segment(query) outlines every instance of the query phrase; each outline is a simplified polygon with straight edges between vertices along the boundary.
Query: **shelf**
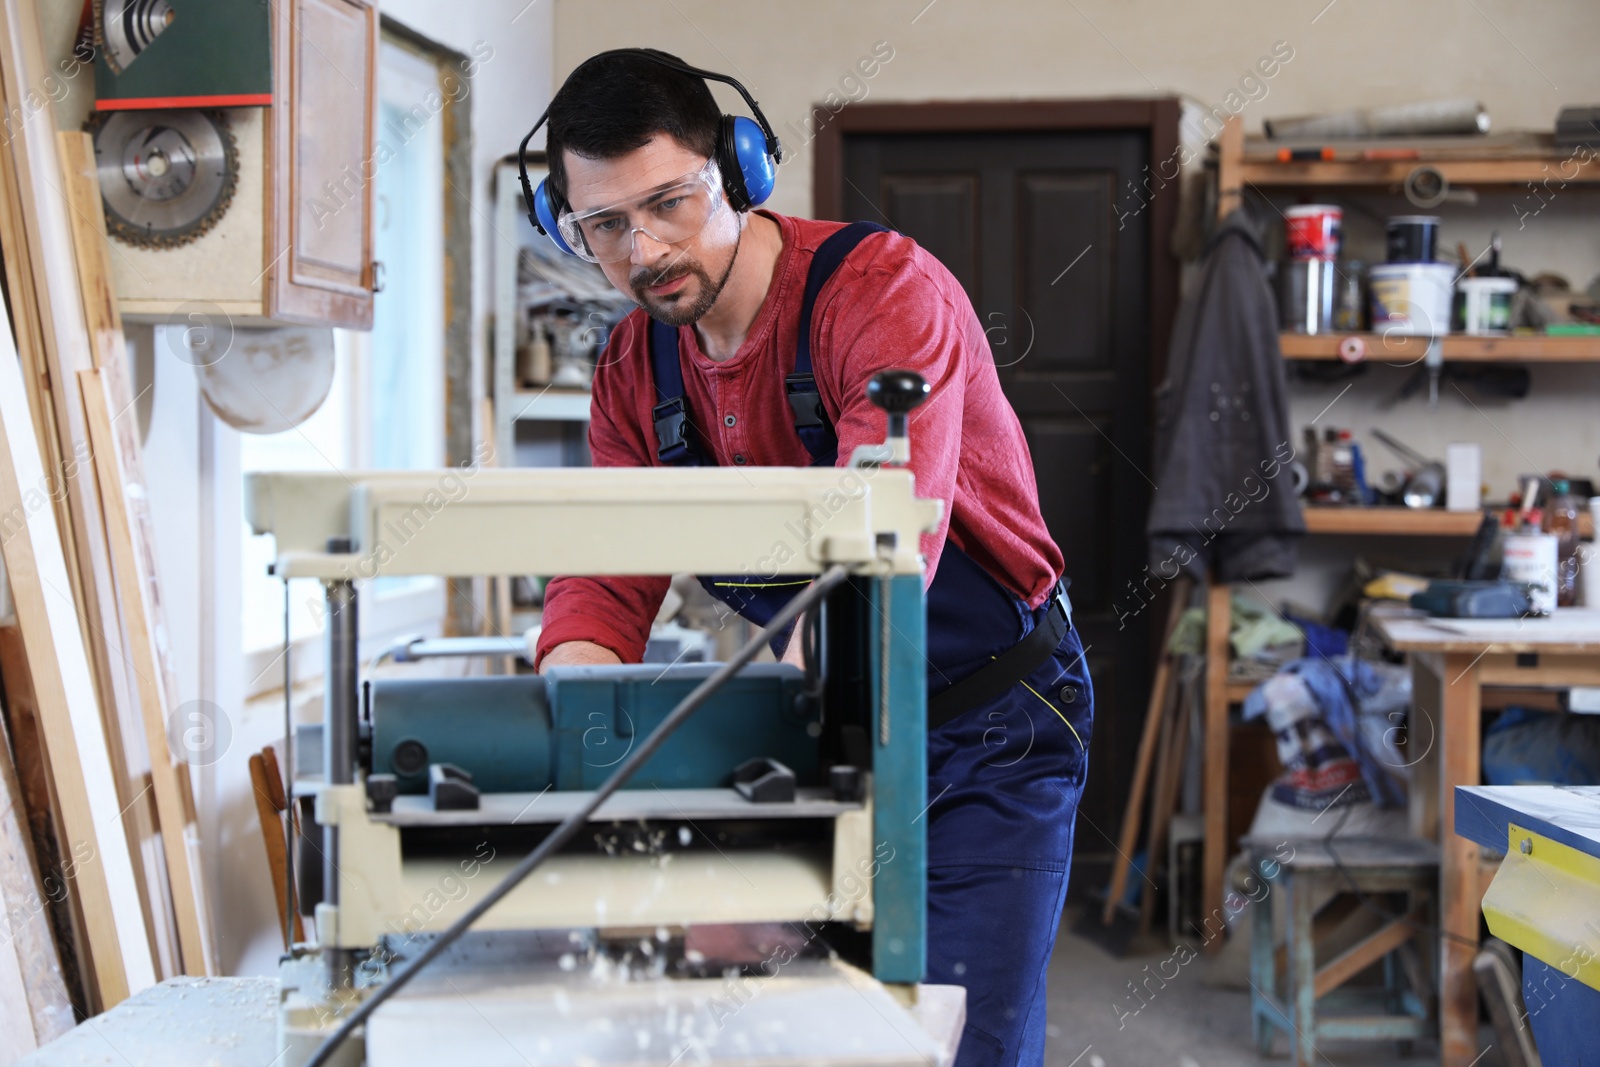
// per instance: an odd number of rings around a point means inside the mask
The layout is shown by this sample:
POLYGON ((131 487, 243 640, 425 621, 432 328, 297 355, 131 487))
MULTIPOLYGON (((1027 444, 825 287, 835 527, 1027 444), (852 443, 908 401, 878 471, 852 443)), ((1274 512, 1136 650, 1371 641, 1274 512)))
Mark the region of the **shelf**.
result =
POLYGON ((1263 188, 1400 186, 1419 165, 1439 171, 1452 186, 1515 186, 1549 181, 1549 188, 1600 183, 1600 160, 1579 161, 1575 149, 1556 146, 1551 135, 1542 133, 1517 133, 1488 137, 1378 139, 1355 142, 1330 141, 1334 159, 1283 163, 1273 158, 1281 147, 1322 147, 1321 142, 1246 140, 1238 163, 1241 182, 1263 188), (1407 154, 1412 158, 1361 158, 1369 149, 1383 155, 1407 154))
POLYGON ((1226 698, 1229 704, 1242 704, 1253 691, 1267 680, 1247 681, 1230 678, 1226 683, 1226 698))
POLYGON ((551 389, 518 389, 511 394, 509 417, 515 421, 589 421, 591 394, 588 390, 551 389))
MULTIPOLYGON (((1493 337, 1458 335, 1448 335, 1443 338, 1443 356, 1446 361, 1465 362, 1600 362, 1600 335, 1518 335, 1493 337)), ((1367 333, 1348 334, 1334 333, 1312 335, 1284 332, 1280 337, 1280 349, 1285 360, 1334 361, 1339 359, 1339 346, 1348 337, 1360 338, 1365 348, 1364 362, 1410 365, 1424 358, 1429 338, 1421 336, 1367 333)))
MULTIPOLYGON (((1416 509, 1397 506, 1372 507, 1306 506, 1303 510, 1308 534, 1329 535, 1470 537, 1478 530, 1483 512, 1479 510, 1454 512, 1440 508, 1416 509)), ((1579 537, 1586 538, 1594 537, 1592 519, 1585 509, 1579 513, 1579 537)))
POLYGON ((1303 508, 1308 534, 1470 537, 1479 527, 1482 515, 1481 511, 1453 512, 1437 508, 1313 506, 1303 508))
POLYGON ((1563 154, 1523 159, 1434 161, 1424 160, 1345 161, 1288 163, 1243 161, 1240 166, 1241 181, 1256 188, 1402 186, 1409 174, 1421 165, 1440 171, 1452 187, 1519 186, 1551 180, 1553 189, 1566 184, 1592 184, 1600 182, 1600 167, 1593 162, 1583 166, 1563 154))

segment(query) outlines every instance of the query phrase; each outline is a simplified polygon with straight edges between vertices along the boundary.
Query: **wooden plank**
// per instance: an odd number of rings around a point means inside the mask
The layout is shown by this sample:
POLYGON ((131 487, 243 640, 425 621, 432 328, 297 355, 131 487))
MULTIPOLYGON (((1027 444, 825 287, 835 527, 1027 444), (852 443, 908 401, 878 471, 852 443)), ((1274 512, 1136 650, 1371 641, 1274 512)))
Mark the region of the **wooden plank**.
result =
MULTIPOLYGON (((65 190, 71 210, 71 225, 93 361, 103 376, 110 411, 129 416, 112 418, 122 499, 128 515, 133 552, 141 571, 139 586, 145 609, 145 624, 153 643, 161 721, 165 723, 180 702, 180 689, 161 590, 154 523, 147 494, 138 424, 131 411, 136 404, 119 306, 111 284, 112 274, 92 139, 82 132, 64 131, 59 134, 65 190)), ((198 910, 198 930, 186 930, 180 922, 178 934, 186 974, 219 974, 202 875, 200 835, 188 762, 177 760, 174 766, 184 818, 180 837, 188 853, 187 866, 194 875, 192 895, 198 910)), ((151 753, 152 762, 171 755, 165 743, 151 753)), ((146 732, 150 712, 144 709, 146 732)))
MULTIPOLYGON (((274 750, 269 746, 260 753, 249 756, 249 770, 253 786, 254 799, 261 828, 281 926, 285 925, 280 918, 289 914, 290 908, 287 880, 288 862, 284 819, 288 809, 284 788, 274 750)), ((290 947, 286 938, 290 936, 297 942, 305 940, 302 918, 297 910, 293 916, 292 930, 285 928, 286 948, 290 947)))
POLYGON ((1265 679, 1258 681, 1248 681, 1230 680, 1226 682, 1224 689, 1225 698, 1230 706, 1241 704, 1249 697, 1251 693, 1263 683, 1265 679))
POLYGON ((156 982, 154 958, 140 902, 140 891, 122 821, 123 811, 68 579, 53 510, 39 487, 46 484, 8 324, 0 323, 0 516, 9 525, 0 546, 11 584, 66 834, 76 863, 70 884, 81 897, 99 1007, 106 1009, 156 982))
POLYGON ((1455 512, 1438 509, 1415 509, 1403 507, 1357 507, 1312 506, 1303 508, 1307 534, 1471 537, 1481 524, 1481 511, 1455 512))
POLYGON ((72 1004, 65 987, 29 835, 20 786, 13 767, 5 730, 0 726, 0 915, 4 915, 0 941, 0 1064, 8 1064, 69 1030, 74 1022, 72 1004))
POLYGON ((1371 149, 1387 153, 1392 161, 1395 149, 1408 150, 1421 161, 1456 160, 1490 160, 1512 158, 1540 158, 1555 163, 1571 156, 1572 150, 1557 147, 1552 132, 1517 130, 1490 134, 1424 135, 1403 138, 1383 137, 1349 138, 1272 138, 1254 134, 1244 139, 1243 158, 1252 163, 1277 162, 1278 153, 1284 148, 1332 148, 1335 160, 1360 162, 1371 149))
MULTIPOLYGON (((135 551, 146 567, 145 593, 148 627, 156 639, 163 704, 160 709, 163 723, 177 702, 177 685, 157 582, 153 527, 145 492, 139 434, 121 316, 111 285, 111 269, 92 138, 79 131, 60 131, 56 137, 62 172, 61 192, 66 205, 91 363, 107 374, 113 411, 131 416, 114 420, 124 483, 130 490, 122 496, 134 521, 135 551)), ((181 875, 163 862, 171 847, 164 834, 159 850, 154 841, 159 822, 159 806, 136 805, 133 841, 144 861, 147 911, 160 956, 159 971, 164 978, 179 973, 216 973, 214 968, 198 972, 185 959, 185 928, 178 920, 173 881, 181 875)), ((144 717, 148 714, 143 697, 137 712, 130 706, 139 686, 133 695, 119 700, 118 725, 125 738, 120 748, 113 746, 114 761, 135 776, 134 790, 146 788, 144 768, 169 755, 166 743, 151 751, 144 717)), ((200 870, 197 825, 187 764, 178 765, 186 824, 172 835, 190 851, 189 868, 200 870)), ((124 622, 121 636, 125 645, 139 646, 124 622)), ((123 650, 120 654, 131 672, 139 670, 123 650)))
POLYGON ((1483 688, 1480 699, 1484 710, 1503 710, 1509 707, 1520 707, 1553 713, 1564 711, 1562 693, 1556 689, 1545 689, 1520 686, 1483 688))
MULTIPOLYGON (((1239 176, 1242 183, 1263 188, 1295 188, 1351 186, 1403 186, 1408 175, 1420 165, 1416 160, 1335 161, 1289 163, 1240 161, 1239 176)), ((1600 166, 1591 161, 1582 164, 1570 156, 1473 160, 1438 160, 1426 164, 1440 171, 1451 186, 1516 186, 1553 180, 1558 188, 1567 183, 1589 183, 1600 181, 1600 166), (1572 176, 1564 181, 1560 169, 1569 159, 1573 166, 1572 176)))
POLYGON ((1346 982, 1369 966, 1418 936, 1420 924, 1425 915, 1425 906, 1419 905, 1401 920, 1391 920, 1367 938, 1349 948, 1316 970, 1314 981, 1314 997, 1320 998, 1346 982))
POLYGON ((1219 221, 1242 204, 1243 181, 1241 175, 1243 143, 1242 119, 1236 115, 1228 118, 1217 138, 1218 168, 1217 186, 1218 190, 1217 216, 1219 221))
POLYGON ((0 682, 4 686, 6 722, 22 808, 27 821, 33 853, 43 892, 45 910, 52 928, 63 981, 77 1017, 88 1016, 90 999, 84 962, 87 957, 84 919, 79 906, 80 898, 66 892, 62 843, 66 836, 58 821, 59 808, 50 776, 35 696, 19 627, 13 617, 7 625, 0 625, 0 682))
MULTIPOLYGON (((1203 807, 1205 820, 1202 860, 1202 922, 1223 916, 1224 869, 1231 844, 1226 840, 1228 771, 1228 727, 1227 673, 1230 656, 1229 635, 1231 624, 1231 586, 1213 579, 1207 591, 1206 666, 1204 684, 1204 750, 1205 766, 1203 807)), ((1214 952, 1222 946, 1224 939, 1219 937, 1207 942, 1207 949, 1214 952)))
MULTIPOLYGON (((62 471, 59 448, 48 386, 48 374, 43 365, 44 344, 24 221, 22 217, 16 176, 0 154, 0 244, 4 251, 4 268, 14 331, 23 365, 30 409, 36 413, 35 429, 40 452, 49 470, 62 471)), ((64 494, 59 501, 58 525, 67 526, 68 507, 64 494)), ((4 98, 3 83, 0 83, 0 98, 4 98)))
POLYGON ((73 243, 57 150, 55 114, 50 100, 37 90, 55 71, 44 55, 36 0, 0 0, 0 88, 10 112, 22 116, 0 150, 0 170, 8 170, 9 211, 14 211, 14 253, 24 257, 37 313, 38 331, 22 330, 24 364, 37 381, 35 418, 52 427, 56 441, 42 453, 49 456, 58 531, 65 554, 67 589, 77 607, 81 641, 88 656, 103 730, 129 851, 137 858, 134 889, 162 975, 169 972, 174 951, 165 901, 165 872, 150 847, 154 828, 149 806, 136 803, 147 763, 120 648, 121 636, 97 494, 87 473, 88 455, 75 371, 91 366, 81 294, 77 282, 73 243))
MULTIPOLYGON (((56 465, 49 468, 66 503, 61 531, 75 598, 81 603, 84 640, 94 660, 101 699, 109 711, 126 705, 126 679, 105 644, 116 627, 104 541, 90 533, 101 529, 99 514, 80 474, 88 456, 78 447, 85 440, 74 372, 90 366, 82 305, 75 275, 72 240, 56 154, 54 114, 47 99, 41 103, 35 88, 52 70, 42 56, 38 18, 34 0, 0 1, 0 87, 9 108, 29 100, 31 114, 6 142, 15 171, 8 175, 21 222, 13 254, 24 256, 31 274, 31 291, 37 302, 40 346, 21 355, 44 380, 52 410, 34 409, 37 416, 57 429, 56 465)), ((120 738, 111 738, 115 757, 120 738)))
POLYGON ((1537 651, 1529 655, 1510 652, 1484 654, 1477 667, 1480 685, 1513 686, 1536 686, 1562 688, 1600 686, 1600 652, 1560 653, 1537 651))
MULTIPOLYGON (((163 674, 146 592, 149 587, 146 557, 136 550, 122 472, 131 465, 121 449, 112 422, 105 372, 95 370, 79 372, 95 469, 98 476, 116 587, 122 608, 127 641, 126 654, 131 658, 151 761, 152 780, 185 972, 192 975, 208 974, 203 912, 205 896, 199 867, 193 864, 188 841, 198 836, 187 795, 186 763, 175 756, 167 740, 166 724, 174 705, 161 683, 163 674)), ((129 485, 142 493, 143 486, 129 485)))
MULTIPOLYGON (((1167 838, 1172 817, 1176 807, 1187 757, 1191 709, 1187 700, 1179 699, 1173 702, 1169 715, 1170 731, 1163 735, 1146 845, 1147 869, 1152 872, 1165 867, 1167 838)), ((1153 886, 1148 879, 1141 898, 1140 933, 1149 933, 1153 925, 1155 892, 1153 886)), ((1175 872, 1166 870, 1170 892, 1175 872)), ((1209 926, 1205 933, 1209 938, 1209 926)))
MULTIPOLYGON (((1600 336, 1567 335, 1485 336, 1449 335, 1443 338, 1443 356, 1449 362, 1512 362, 1587 363, 1600 361, 1600 336)), ((1359 338, 1365 347, 1365 362, 1392 363, 1410 367, 1425 356, 1429 338, 1409 335, 1362 333, 1329 333, 1312 335, 1282 332, 1279 339, 1282 358, 1303 361, 1338 361, 1340 345, 1349 337, 1359 338)))
POLYGON ((1441 1067, 1469 1067, 1479 1055, 1477 1030, 1478 998, 1472 966, 1478 941, 1481 903, 1478 881, 1478 844, 1455 834, 1455 785, 1479 785, 1481 773, 1481 707, 1473 657, 1463 652, 1444 656, 1441 684, 1442 693, 1439 729, 1440 766, 1438 804, 1440 827, 1440 925, 1444 935, 1438 939, 1440 958, 1439 996, 1441 1067))
POLYGON ((1181 578, 1173 587, 1156 670, 1152 684, 1132 782, 1129 788, 1110 885, 1102 914, 1102 924, 1109 926, 1114 918, 1116 907, 1124 895, 1143 810, 1144 800, 1164 712, 1171 700, 1172 673, 1172 657, 1167 651, 1167 642, 1188 601, 1189 581, 1181 578))

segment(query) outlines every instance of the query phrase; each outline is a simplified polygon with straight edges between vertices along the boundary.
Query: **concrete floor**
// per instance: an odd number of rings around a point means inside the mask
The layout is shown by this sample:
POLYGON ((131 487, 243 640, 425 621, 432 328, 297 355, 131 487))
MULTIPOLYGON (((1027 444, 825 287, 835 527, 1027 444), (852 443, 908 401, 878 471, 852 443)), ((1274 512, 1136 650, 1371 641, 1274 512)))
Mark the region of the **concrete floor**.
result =
MULTIPOLYGON (((1280 1037, 1272 1059, 1257 1056, 1251 1034, 1248 991, 1218 986, 1215 964, 1203 955, 1186 964, 1135 1015, 1130 1010, 1138 1006, 1126 984, 1173 955, 1172 946, 1118 958, 1096 943, 1071 933, 1084 905, 1068 902, 1050 968, 1047 1067, 1282 1067, 1289 1062, 1286 1042, 1280 1037)), ((1399 1057, 1392 1042, 1340 1042, 1320 1047, 1318 1064, 1345 1067, 1421 1067, 1439 1061, 1435 1042, 1418 1042, 1409 1058, 1399 1057)), ((1488 1028, 1482 1031, 1483 1058, 1474 1067, 1504 1067, 1488 1028)), ((1162 970, 1170 974, 1173 964, 1167 963, 1162 970)))

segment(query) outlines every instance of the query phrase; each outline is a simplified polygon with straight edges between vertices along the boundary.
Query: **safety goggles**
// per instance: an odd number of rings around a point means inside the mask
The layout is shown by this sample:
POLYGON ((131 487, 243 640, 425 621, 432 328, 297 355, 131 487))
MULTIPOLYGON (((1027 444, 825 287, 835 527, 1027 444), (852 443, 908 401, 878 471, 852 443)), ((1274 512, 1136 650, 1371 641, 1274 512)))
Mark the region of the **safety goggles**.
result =
POLYGON ((562 240, 582 258, 593 263, 613 263, 631 258, 634 233, 643 232, 656 242, 670 245, 691 239, 703 229, 722 198, 720 169, 712 158, 702 168, 652 192, 642 198, 580 213, 564 212, 557 221, 562 240))

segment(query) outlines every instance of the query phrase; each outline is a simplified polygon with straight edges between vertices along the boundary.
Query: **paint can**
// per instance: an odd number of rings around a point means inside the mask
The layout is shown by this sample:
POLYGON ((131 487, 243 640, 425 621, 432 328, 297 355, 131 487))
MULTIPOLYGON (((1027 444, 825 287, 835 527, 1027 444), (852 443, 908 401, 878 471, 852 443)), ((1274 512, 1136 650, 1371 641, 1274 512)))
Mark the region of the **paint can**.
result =
POLYGON ((1440 217, 1423 215, 1391 216, 1386 223, 1386 237, 1387 259, 1388 263, 1433 263, 1436 258, 1440 217))
POLYGON ((1329 260, 1338 258, 1342 244, 1342 210, 1338 205, 1310 204, 1291 207, 1285 212, 1287 249, 1290 259, 1311 258, 1329 260))
POLYGON ((1556 572, 1558 553, 1558 538, 1556 534, 1507 532, 1503 540, 1503 559, 1500 577, 1504 580, 1528 586, 1531 613, 1537 615, 1551 615, 1557 606, 1556 572))
POLYGON ((1372 330, 1377 333, 1433 336, 1449 334, 1452 300, 1454 269, 1448 264, 1420 263, 1374 265, 1369 273, 1372 330))
POLYGON ((1332 330, 1336 282, 1334 261, 1325 259, 1296 259, 1283 264, 1280 273, 1280 309, 1282 328, 1287 332, 1306 334, 1320 334, 1332 330))
POLYGON ((1469 335, 1502 335, 1510 332, 1512 300, 1519 286, 1514 279, 1501 277, 1471 277, 1458 281, 1455 301, 1456 311, 1456 326, 1469 335))

